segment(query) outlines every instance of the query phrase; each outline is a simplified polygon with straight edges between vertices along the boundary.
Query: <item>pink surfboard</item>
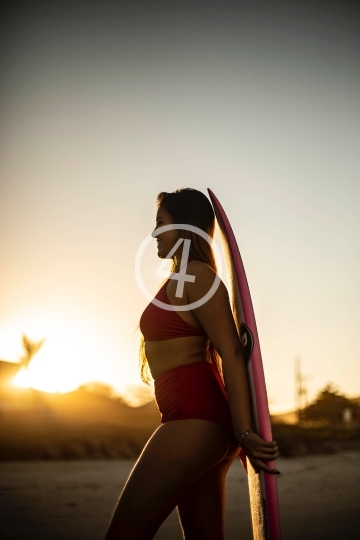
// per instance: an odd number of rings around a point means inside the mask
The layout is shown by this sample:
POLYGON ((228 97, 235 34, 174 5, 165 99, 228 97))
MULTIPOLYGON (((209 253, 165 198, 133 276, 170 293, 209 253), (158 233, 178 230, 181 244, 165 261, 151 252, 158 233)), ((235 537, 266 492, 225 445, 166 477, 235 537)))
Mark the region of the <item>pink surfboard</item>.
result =
MULTIPOLYGON (((231 300, 233 313, 247 362, 247 367, 251 398, 253 425, 258 435, 268 441, 272 441, 272 435, 266 388, 260 347, 254 312, 246 276, 239 250, 234 234, 228 219, 220 203, 212 191, 208 189, 220 230, 222 246, 225 258, 227 274, 229 283, 229 295, 231 300)), ((280 540, 280 530, 276 475, 264 472, 256 473, 247 458, 247 466, 251 513, 254 540, 280 540)), ((274 461, 267 464, 274 469, 274 461)))

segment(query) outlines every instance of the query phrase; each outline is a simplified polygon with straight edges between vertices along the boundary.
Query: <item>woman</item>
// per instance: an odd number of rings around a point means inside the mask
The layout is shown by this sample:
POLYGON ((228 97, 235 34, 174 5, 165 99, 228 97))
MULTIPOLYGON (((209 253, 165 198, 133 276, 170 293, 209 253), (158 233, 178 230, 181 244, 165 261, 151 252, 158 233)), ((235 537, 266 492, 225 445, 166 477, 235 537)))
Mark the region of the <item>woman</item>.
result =
MULTIPOLYGON (((154 380, 155 396, 161 416, 162 425, 157 429, 146 444, 129 477, 120 496, 106 536, 106 540, 150 540, 168 515, 176 506, 185 540, 224 540, 226 476, 228 469, 242 448, 256 470, 262 469, 272 474, 279 472, 264 463, 278 458, 278 450, 275 441, 267 442, 251 431, 250 403, 245 360, 233 317, 226 287, 221 280, 217 290, 206 302, 191 310, 165 310, 151 302, 142 314, 140 328, 143 334, 141 358, 141 377, 146 382, 150 381, 150 372, 154 380)), ((211 287, 216 276, 216 264, 211 246, 200 236, 190 231, 174 229, 157 233, 157 229, 163 225, 187 223, 201 229, 213 238, 215 223, 214 211, 207 197, 199 191, 188 188, 169 193, 163 192, 158 195, 158 208, 153 236, 157 238, 158 257, 173 259, 172 274, 155 296, 159 301, 176 306, 192 304, 204 297, 211 287), (187 275, 194 276, 194 281, 185 281, 182 296, 176 293, 180 268, 184 243, 180 238, 190 239, 189 261, 185 270, 187 275)))

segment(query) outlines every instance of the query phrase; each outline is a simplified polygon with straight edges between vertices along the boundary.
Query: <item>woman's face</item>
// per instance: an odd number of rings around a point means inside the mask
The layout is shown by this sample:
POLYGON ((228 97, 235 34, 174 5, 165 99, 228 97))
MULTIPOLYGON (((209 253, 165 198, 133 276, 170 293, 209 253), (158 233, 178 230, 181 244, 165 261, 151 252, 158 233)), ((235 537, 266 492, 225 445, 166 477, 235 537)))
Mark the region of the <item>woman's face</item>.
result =
MULTIPOLYGON (((178 233, 176 229, 172 230, 169 230, 156 235, 157 240, 158 256, 160 258, 174 258, 175 253, 170 256, 172 257, 166 257, 176 243, 178 239, 178 233)), ((160 206, 156 215, 156 226, 154 230, 161 226, 172 224, 173 222, 170 215, 163 209, 160 206)), ((179 250, 180 246, 177 251, 179 250)))

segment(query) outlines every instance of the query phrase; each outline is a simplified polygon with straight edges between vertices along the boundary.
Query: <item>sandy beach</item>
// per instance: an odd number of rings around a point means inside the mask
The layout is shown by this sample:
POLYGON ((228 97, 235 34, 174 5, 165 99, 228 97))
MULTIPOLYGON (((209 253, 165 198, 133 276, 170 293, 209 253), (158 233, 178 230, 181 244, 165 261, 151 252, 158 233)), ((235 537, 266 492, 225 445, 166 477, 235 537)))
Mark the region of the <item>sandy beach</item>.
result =
MULTIPOLYGON (((131 460, 88 460, 84 461, 64 461, 0 462, 0 488, 1 492, 0 515, 0 540, 38 539, 67 540, 99 540, 104 537, 111 514, 123 485, 135 461, 131 460)), ((281 474, 278 479, 282 534, 282 540, 341 540, 360 538, 360 452, 346 452, 338 454, 287 459, 279 458, 277 464, 281 474)), ((239 462, 235 461, 228 474, 227 489, 227 511, 226 540, 241 539, 248 540, 252 539, 246 478, 239 462)), ((176 512, 172 512, 156 534, 156 540, 182 540, 176 512)))

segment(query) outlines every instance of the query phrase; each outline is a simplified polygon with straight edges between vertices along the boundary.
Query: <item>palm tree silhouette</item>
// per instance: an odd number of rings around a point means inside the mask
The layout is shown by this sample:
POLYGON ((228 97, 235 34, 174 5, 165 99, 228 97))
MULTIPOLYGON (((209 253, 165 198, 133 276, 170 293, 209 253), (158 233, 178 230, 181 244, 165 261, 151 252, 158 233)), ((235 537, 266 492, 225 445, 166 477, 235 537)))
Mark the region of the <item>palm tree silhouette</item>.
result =
POLYGON ((44 343, 45 339, 43 339, 37 342, 30 340, 24 333, 22 336, 22 345, 24 353, 19 359, 19 363, 21 367, 23 367, 28 370, 29 365, 35 355, 39 350, 44 343))

